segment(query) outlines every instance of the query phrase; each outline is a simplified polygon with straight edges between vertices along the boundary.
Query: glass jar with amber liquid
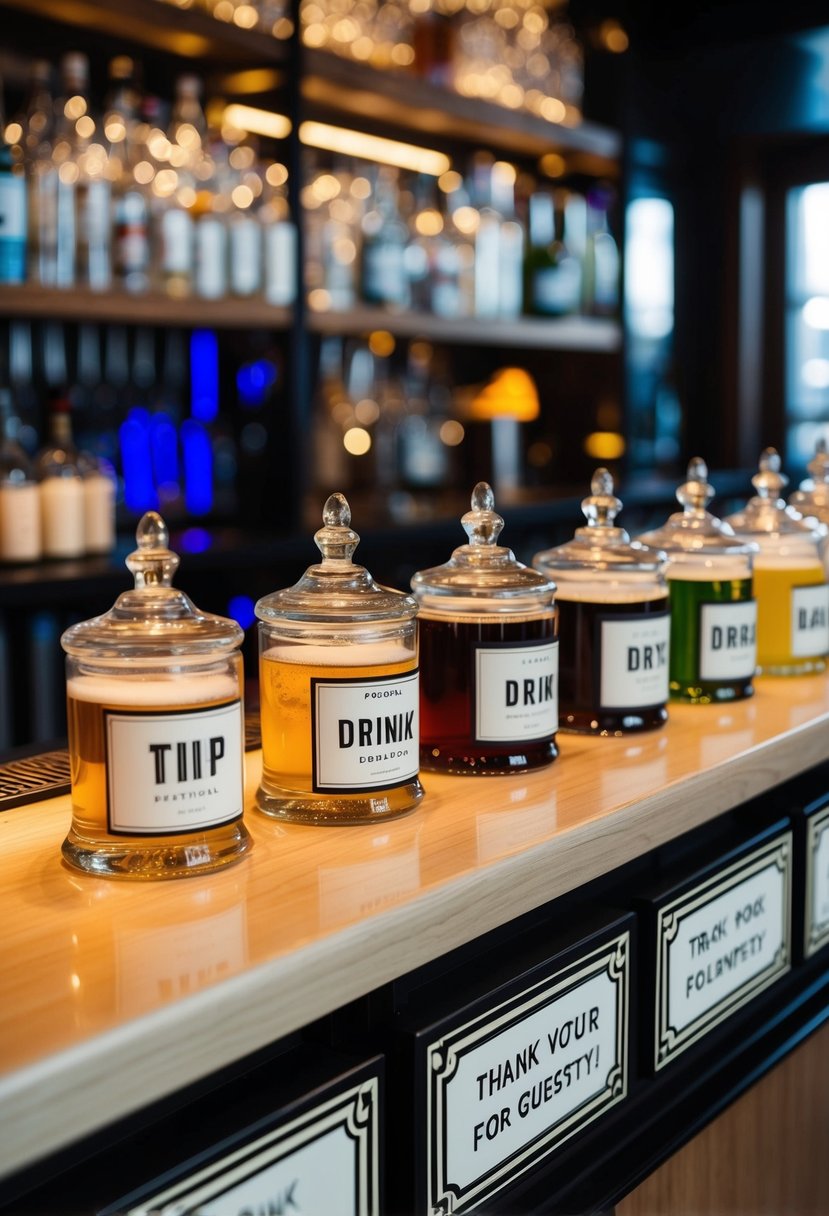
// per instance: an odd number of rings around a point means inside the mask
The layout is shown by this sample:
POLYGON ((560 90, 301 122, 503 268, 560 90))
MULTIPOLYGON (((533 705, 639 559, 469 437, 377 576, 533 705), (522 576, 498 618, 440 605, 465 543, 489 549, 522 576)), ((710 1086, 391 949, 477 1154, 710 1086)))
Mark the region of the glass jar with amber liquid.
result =
POLYGON ((419 780, 418 665, 415 619, 417 607, 412 597, 377 584, 367 570, 351 561, 360 537, 350 528, 351 510, 343 494, 332 494, 325 503, 322 528, 314 535, 323 560, 309 568, 297 584, 259 599, 255 611, 259 619, 261 724, 263 773, 257 796, 257 808, 275 819, 316 824, 359 824, 387 819, 413 810, 424 794, 419 780))
POLYGON ((488 483, 480 482, 472 492, 471 509, 460 520, 469 540, 443 565, 417 573, 411 582, 419 608, 421 763, 424 768, 451 773, 480 775, 522 772, 548 764, 558 756, 558 648, 554 582, 517 561, 510 550, 496 543, 505 522, 494 510, 494 495, 488 483))
POLYGON ((664 576, 666 554, 633 541, 614 521, 623 503, 613 494, 613 480, 607 469, 599 468, 593 476, 590 495, 582 503, 588 526, 577 529, 574 540, 535 555, 533 566, 556 582, 560 640, 559 710, 562 729, 603 736, 618 735, 661 727, 667 720, 670 620, 668 592, 664 576))
POLYGON ((67 708, 72 797, 72 824, 62 850, 68 864, 92 874, 145 879, 185 876, 212 871, 241 858, 252 844, 242 819, 244 795, 242 629, 231 620, 199 612, 186 595, 170 584, 180 559, 168 548, 167 528, 158 513, 148 511, 137 526, 137 548, 125 563, 136 578, 134 588, 123 593, 108 614, 71 626, 61 638, 67 657, 67 708))
POLYGON ((754 561, 754 588, 758 606, 757 629, 757 656, 759 673, 781 677, 825 671, 829 642, 829 587, 820 552, 822 536, 819 528, 809 523, 793 507, 787 507, 781 495, 788 479, 782 474, 780 456, 774 448, 768 448, 761 454, 758 473, 751 479, 756 492, 743 510, 726 518, 737 534, 756 543, 758 551, 754 561))
POLYGON ((731 527, 706 509, 715 491, 708 481, 707 463, 697 456, 689 462, 686 481, 675 491, 682 510, 671 515, 663 526, 640 536, 640 542, 663 549, 668 558, 667 575, 671 609, 670 698, 692 704, 712 704, 752 697, 756 660, 757 605, 753 596, 752 559, 757 546, 736 537, 731 527))

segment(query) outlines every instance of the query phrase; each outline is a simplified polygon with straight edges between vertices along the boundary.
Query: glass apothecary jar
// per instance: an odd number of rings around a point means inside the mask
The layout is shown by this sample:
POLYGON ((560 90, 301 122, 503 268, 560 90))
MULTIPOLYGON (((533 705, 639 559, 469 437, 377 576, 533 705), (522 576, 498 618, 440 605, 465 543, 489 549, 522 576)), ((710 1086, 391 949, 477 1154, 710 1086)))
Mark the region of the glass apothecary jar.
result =
POLYGON ((736 537, 731 527, 706 509, 714 494, 705 461, 696 456, 688 464, 686 481, 675 491, 682 510, 671 515, 663 526, 638 537, 641 542, 664 550, 668 559, 667 574, 672 621, 669 670, 671 698, 693 704, 708 704, 743 699, 753 694, 753 679, 756 667, 756 633, 757 609, 752 590, 752 559, 757 547, 736 537))
POLYGON ((814 457, 807 466, 809 477, 801 483, 799 489, 790 495, 789 503, 804 519, 808 525, 817 529, 820 535, 819 546, 825 570, 829 573, 829 457, 826 440, 822 438, 817 441, 814 457))
POLYGON ((757 659, 759 673, 778 676, 805 674, 824 670, 829 649, 829 587, 820 554, 821 534, 818 528, 808 523, 794 508, 786 506, 781 494, 788 481, 781 471, 780 456, 774 448, 768 448, 761 454, 758 473, 751 479, 756 493, 741 511, 726 518, 738 535, 756 543, 758 551, 754 561, 754 590, 757 601, 757 659))
POLYGON ((555 584, 548 578, 516 561, 512 551, 496 543, 505 522, 495 511, 491 486, 481 481, 472 491, 471 510, 461 518, 469 542, 455 549, 448 563, 416 574, 411 582, 419 607, 418 625, 421 675, 421 762, 424 768, 459 774, 517 773, 547 764, 557 757, 558 701, 558 652, 555 584))
POLYGON ((332 494, 324 504, 322 528, 313 537, 323 557, 292 587, 279 590, 258 600, 263 777, 256 797, 259 809, 275 819, 318 824, 358 824, 390 818, 413 810, 424 794, 419 778, 418 676, 415 602, 409 595, 377 585, 367 570, 351 561, 360 537, 350 528, 351 510, 343 494, 332 494))
POLYGON ((667 559, 664 552, 631 541, 627 532, 614 524, 623 503, 614 495, 613 479, 607 469, 599 468, 593 476, 590 495, 581 502, 588 525, 577 530, 573 540, 535 555, 532 565, 556 583, 559 618, 559 710, 562 729, 607 736, 657 728, 667 721, 670 620, 668 592, 664 572, 667 559))
POLYGON ((125 561, 135 578, 135 587, 123 593, 108 614, 73 625, 60 639, 67 656, 67 710, 72 792, 72 826, 63 845, 63 857, 73 866, 93 874, 147 879, 184 876, 211 871, 241 858, 252 844, 243 822, 244 782, 243 677, 240 650, 244 632, 231 620, 199 612, 186 595, 170 584, 180 559, 168 547, 167 528, 158 513, 148 511, 137 526, 137 549, 125 561))

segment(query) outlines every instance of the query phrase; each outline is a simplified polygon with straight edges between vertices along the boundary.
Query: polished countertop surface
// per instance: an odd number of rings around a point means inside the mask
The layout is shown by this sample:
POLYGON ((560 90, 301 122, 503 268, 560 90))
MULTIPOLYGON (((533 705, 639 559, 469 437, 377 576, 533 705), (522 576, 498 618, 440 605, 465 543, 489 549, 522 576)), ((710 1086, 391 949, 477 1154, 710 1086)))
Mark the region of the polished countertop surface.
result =
POLYGON ((829 754, 829 675, 758 681, 755 698, 723 707, 672 706, 666 728, 617 740, 560 734, 560 759, 527 776, 469 778, 423 774, 426 796, 418 809, 403 819, 361 827, 312 827, 275 823, 251 808, 262 756, 247 755, 247 822, 256 844, 248 858, 218 874, 159 883, 132 883, 77 874, 61 863, 60 846, 72 816, 69 796, 0 813, 0 1171, 2 1176, 281 1037, 325 1013, 683 833, 827 758, 829 754))

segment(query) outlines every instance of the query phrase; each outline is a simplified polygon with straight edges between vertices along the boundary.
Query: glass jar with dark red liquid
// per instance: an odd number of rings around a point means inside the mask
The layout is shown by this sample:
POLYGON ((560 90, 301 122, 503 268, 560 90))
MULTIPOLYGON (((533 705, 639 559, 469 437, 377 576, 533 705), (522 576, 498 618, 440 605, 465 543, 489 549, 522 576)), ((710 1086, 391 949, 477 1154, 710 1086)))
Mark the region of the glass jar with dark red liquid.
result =
POLYGON ((664 575, 666 554, 631 541, 626 531, 613 523, 622 505, 613 492, 613 479, 606 469, 597 469, 591 482, 591 495, 581 503, 588 525, 577 530, 573 541, 535 555, 532 563, 541 573, 556 578, 560 641, 560 709, 562 730, 607 736, 658 728, 667 721, 670 623, 668 592, 664 575))
POLYGON ((420 687, 421 767, 450 773, 483 775, 522 772, 550 763, 557 756, 558 698, 557 610, 554 603, 555 583, 518 562, 509 549, 496 544, 504 522, 494 511, 494 497, 490 486, 481 481, 472 492, 471 509, 461 520, 469 541, 456 549, 447 564, 417 573, 411 582, 418 604, 420 687))

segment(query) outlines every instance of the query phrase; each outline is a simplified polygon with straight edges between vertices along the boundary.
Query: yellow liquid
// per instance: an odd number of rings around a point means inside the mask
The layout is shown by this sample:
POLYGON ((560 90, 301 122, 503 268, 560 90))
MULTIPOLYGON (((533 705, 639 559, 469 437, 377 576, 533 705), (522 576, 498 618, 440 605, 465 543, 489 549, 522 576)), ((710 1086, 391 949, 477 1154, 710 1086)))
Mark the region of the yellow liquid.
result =
POLYGON ((757 661, 760 674, 795 674, 819 671, 825 668, 825 656, 793 656, 792 651, 792 588, 800 586, 819 584, 825 582, 825 574, 820 563, 805 566, 754 567, 753 580, 754 595, 757 601, 757 661))
MULTIPOLYGON (((72 826, 63 847, 63 855, 70 864, 91 873, 138 878, 171 877, 214 870, 240 858, 250 848, 251 840, 240 818, 205 830, 176 834, 126 836, 109 832, 107 805, 107 777, 104 710, 136 710, 166 714, 182 711, 208 709, 241 696, 241 684, 230 676, 193 681, 196 688, 216 694, 210 699, 188 700, 182 687, 188 680, 119 681, 93 677, 70 678, 67 690, 67 718, 72 790, 72 826)), ((240 773, 240 801, 243 793, 240 773)))
MULTIPOLYGON (((400 661, 357 666, 353 665, 288 662, 277 656, 285 652, 275 648, 260 656, 261 733, 263 757, 263 777, 257 800, 260 809, 275 817, 305 822, 360 823, 403 813, 413 808, 422 796, 422 788, 416 777, 405 785, 356 794, 327 794, 313 791, 311 679, 357 679, 403 675, 416 669, 416 655, 396 646, 391 653, 408 656, 400 661)), ((324 647, 314 647, 314 657, 319 658, 324 647)), ((338 650, 330 647, 333 658, 338 650)))

